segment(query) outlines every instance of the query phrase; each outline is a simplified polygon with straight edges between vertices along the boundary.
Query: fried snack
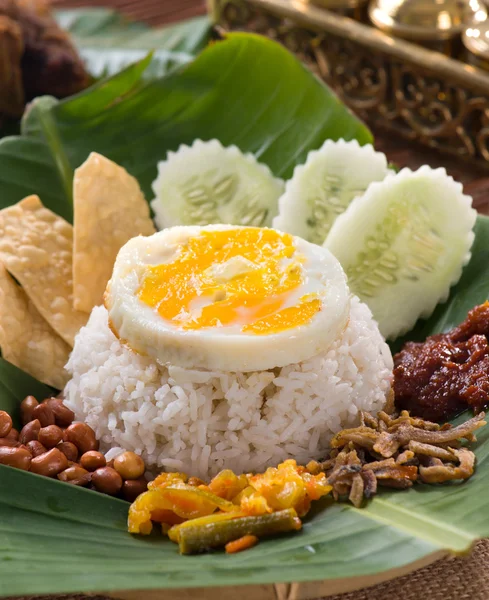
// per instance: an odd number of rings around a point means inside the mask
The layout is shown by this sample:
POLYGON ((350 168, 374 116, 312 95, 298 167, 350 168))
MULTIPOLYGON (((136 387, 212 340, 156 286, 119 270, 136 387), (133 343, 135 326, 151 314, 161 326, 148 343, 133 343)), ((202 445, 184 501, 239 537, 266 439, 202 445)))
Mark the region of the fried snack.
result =
POLYGON ((152 235, 155 231, 147 203, 136 179, 127 173, 125 169, 97 153, 91 153, 88 159, 75 171, 74 184, 74 248, 73 265, 74 309, 90 312, 94 306, 102 304, 103 296, 107 283, 110 278, 115 259, 119 250, 128 240, 137 235, 152 235))
POLYGON ((407 411, 403 411, 397 416, 380 411, 376 417, 366 412, 361 412, 361 426, 343 430, 335 435, 331 443, 330 457, 320 465, 308 464, 309 471, 322 467, 328 477, 327 482, 333 486, 333 494, 336 499, 347 496, 355 507, 360 507, 364 501, 376 494, 378 485, 405 490, 418 481, 431 484, 470 478, 474 472, 475 456, 471 450, 462 446, 462 441, 475 442, 474 432, 485 424, 484 412, 454 428, 449 424, 441 425, 410 416, 407 411))
POLYGON ((64 369, 70 353, 70 347, 61 339, 40 314, 20 286, 18 286, 8 273, 4 266, 0 262, 0 347, 3 358, 44 383, 62 390, 68 379, 68 374, 64 369))
POLYGON ((2 114, 11 117, 21 117, 24 107, 24 96, 21 67, 20 63, 24 48, 22 34, 20 26, 14 21, 8 17, 0 15, 0 117, 2 114))
POLYGON ((40 313, 57 333, 72 347, 75 335, 88 319, 88 314, 73 310, 72 275, 72 251, 73 229, 71 225, 43 206, 39 198, 34 195, 26 198, 17 204, 0 211, 0 259, 10 273, 21 285, 27 295, 40 313))

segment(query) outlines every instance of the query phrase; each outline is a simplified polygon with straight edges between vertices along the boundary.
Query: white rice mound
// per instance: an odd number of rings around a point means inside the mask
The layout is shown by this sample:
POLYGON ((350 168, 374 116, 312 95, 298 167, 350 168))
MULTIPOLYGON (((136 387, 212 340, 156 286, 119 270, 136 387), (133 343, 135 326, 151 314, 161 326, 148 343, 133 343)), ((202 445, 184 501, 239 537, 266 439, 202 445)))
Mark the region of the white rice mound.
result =
POLYGON ((383 408, 391 383, 393 363, 391 355, 367 306, 353 297, 349 324, 343 334, 328 351, 309 360, 270 371, 240 373, 204 371, 162 366, 151 358, 138 355, 118 340, 108 327, 107 310, 103 307, 94 308, 87 325, 78 333, 67 368, 72 377, 65 389, 66 404, 75 412, 77 420, 85 422, 93 428, 109 461, 124 449, 141 455, 149 467, 184 472, 204 479, 227 467, 238 473, 263 470, 291 457, 303 464, 323 456, 333 433, 358 423, 358 410, 377 411, 383 408))

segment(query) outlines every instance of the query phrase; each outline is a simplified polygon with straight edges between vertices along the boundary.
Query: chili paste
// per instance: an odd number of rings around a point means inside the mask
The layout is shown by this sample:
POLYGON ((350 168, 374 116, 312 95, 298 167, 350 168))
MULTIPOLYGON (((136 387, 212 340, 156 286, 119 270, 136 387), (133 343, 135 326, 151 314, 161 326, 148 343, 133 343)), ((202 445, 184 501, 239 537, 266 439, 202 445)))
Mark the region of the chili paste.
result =
POLYGON ((401 351, 394 356, 394 386, 396 406, 400 409, 410 410, 411 414, 433 421, 445 420, 469 408, 477 412, 483 409, 489 402, 489 301, 472 309, 463 323, 449 332, 428 337, 424 343, 409 342, 404 345, 401 351))

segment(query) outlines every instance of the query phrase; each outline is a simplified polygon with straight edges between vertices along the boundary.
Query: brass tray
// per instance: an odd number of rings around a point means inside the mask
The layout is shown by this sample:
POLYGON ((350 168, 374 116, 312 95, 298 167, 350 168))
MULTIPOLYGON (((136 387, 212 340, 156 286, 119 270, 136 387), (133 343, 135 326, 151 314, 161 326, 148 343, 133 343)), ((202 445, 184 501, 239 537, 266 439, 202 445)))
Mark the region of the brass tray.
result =
POLYGON ((226 30, 247 30, 263 34, 279 41, 292 51, 336 91, 340 98, 359 116, 374 127, 386 129, 406 138, 477 163, 489 170, 489 72, 448 57, 442 54, 387 35, 368 25, 309 4, 303 0, 209 0, 209 10, 216 24, 226 30))

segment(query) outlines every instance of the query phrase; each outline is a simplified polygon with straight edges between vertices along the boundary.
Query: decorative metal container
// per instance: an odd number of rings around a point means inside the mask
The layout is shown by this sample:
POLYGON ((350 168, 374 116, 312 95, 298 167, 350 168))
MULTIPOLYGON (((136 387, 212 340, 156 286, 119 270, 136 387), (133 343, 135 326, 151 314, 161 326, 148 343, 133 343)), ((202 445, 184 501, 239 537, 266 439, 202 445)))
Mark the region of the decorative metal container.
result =
POLYGON ((295 53, 336 91, 343 101, 372 126, 390 130, 407 138, 481 164, 489 169, 489 73, 476 67, 387 34, 373 27, 299 0, 211 0, 211 8, 214 19, 224 30, 249 30, 261 33, 279 41, 295 53))
POLYGON ((459 55, 461 50, 460 39, 463 30, 466 26, 482 22, 487 19, 487 11, 484 5, 477 0, 372 0, 370 4, 369 15, 372 22, 376 27, 389 34, 419 43, 426 47, 443 52, 448 55, 459 55))
POLYGON ((463 43, 466 50, 467 63, 489 70, 489 20, 482 23, 477 25, 472 25, 466 28, 463 34, 463 43))
POLYGON ((358 21, 367 21, 368 17, 368 4, 369 0, 309 0, 309 4, 329 10, 341 15, 348 16, 358 21))

